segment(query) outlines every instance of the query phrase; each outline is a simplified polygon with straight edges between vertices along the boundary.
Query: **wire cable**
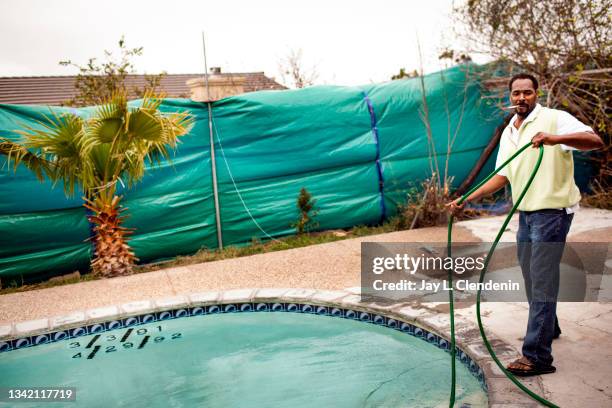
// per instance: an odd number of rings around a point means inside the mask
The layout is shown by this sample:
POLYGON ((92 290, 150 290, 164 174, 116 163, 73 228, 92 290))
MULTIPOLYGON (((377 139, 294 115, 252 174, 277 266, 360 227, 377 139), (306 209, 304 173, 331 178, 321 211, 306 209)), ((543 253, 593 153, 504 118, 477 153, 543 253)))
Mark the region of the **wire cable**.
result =
POLYGON ((238 188, 228 163, 219 134, 218 129, 211 111, 210 116, 212 123, 215 136, 219 146, 222 158, 233 186, 236 192, 239 199, 245 210, 251 219, 260 231, 267 237, 276 242, 288 246, 290 245, 285 242, 277 239, 268 234, 261 226, 254 217, 249 209, 240 192, 238 188))

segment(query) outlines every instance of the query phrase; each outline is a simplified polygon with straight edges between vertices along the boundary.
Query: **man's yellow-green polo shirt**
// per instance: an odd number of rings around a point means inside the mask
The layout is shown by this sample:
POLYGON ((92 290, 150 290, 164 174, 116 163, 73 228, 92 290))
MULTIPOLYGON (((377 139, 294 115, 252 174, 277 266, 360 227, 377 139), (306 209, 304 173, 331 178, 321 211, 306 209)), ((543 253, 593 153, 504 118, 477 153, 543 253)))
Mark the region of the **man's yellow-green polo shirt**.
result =
MULTIPOLYGON (((561 145, 544 146, 544 154, 540 168, 533 182, 518 208, 522 211, 533 211, 543 209, 555 209, 572 207, 580 201, 580 192, 574 181, 574 166, 572 152, 563 149, 561 145)), ((497 163, 503 162, 540 132, 556 134, 557 128, 557 117, 561 111, 547 108, 537 105, 525 120, 518 130, 518 143, 514 143, 509 136, 510 129, 506 129, 501 137, 497 163)), ((513 202, 517 201, 520 194, 524 188, 537 161, 540 149, 528 148, 510 163, 503 174, 507 177, 511 185, 513 202)), ((508 126, 514 126, 514 118, 508 126)))

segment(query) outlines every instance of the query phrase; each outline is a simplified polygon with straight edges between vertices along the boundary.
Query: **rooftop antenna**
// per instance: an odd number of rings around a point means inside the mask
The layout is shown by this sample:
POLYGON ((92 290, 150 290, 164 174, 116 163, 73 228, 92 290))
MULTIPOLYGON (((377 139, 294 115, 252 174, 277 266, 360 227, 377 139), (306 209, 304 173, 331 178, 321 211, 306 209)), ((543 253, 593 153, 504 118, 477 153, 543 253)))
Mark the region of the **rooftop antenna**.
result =
POLYGON ((203 30, 202 32, 203 52, 204 56, 205 74, 205 84, 207 97, 206 98, 208 102, 209 104, 210 102, 209 84, 208 77, 207 56, 206 51, 205 38, 205 34, 203 30))
POLYGON ((211 164, 213 188, 217 232, 218 245, 220 251, 223 249, 223 244, 221 224, 219 203, 217 182, 216 165, 213 133, 212 110, 209 88, 207 60, 205 41, 205 34, 202 30, 202 37, 204 58, 205 72, 206 100, 208 111, 209 137, 210 141, 211 164))

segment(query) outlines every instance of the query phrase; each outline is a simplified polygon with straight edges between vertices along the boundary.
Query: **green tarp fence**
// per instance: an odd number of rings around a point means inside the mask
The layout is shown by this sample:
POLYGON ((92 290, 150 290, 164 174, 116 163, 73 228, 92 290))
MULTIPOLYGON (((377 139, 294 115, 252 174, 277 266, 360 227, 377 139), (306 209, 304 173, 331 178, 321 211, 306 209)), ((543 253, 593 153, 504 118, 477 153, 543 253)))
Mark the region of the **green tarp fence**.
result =
MULTIPOLYGON (((409 193, 431 174, 429 147, 423 116, 422 94, 419 78, 358 87, 317 86, 299 90, 253 92, 225 99, 212 104, 222 234, 224 245, 248 243, 254 237, 262 239, 294 233, 291 225, 299 218, 295 201, 303 186, 314 196, 319 213, 316 220, 320 229, 342 228, 362 224, 374 224, 393 215, 409 193)), ((142 182, 128 191, 121 191, 129 216, 125 226, 136 229, 130 243, 142 263, 218 247, 213 194, 207 104, 183 99, 165 99, 160 109, 166 112, 187 111, 195 118, 195 126, 182 140, 171 163, 165 162, 159 167, 148 170, 142 182)), ((4 281, 47 277, 77 270, 87 271, 92 251, 88 238, 90 231, 80 193, 67 200, 60 185, 39 182, 23 165, 15 173, 6 166, 6 157, 0 156, 0 278, 4 281)), ((502 112, 482 99, 480 83, 467 77, 464 65, 424 77, 431 127, 440 170, 444 171, 448 136, 455 139, 448 166, 456 187, 465 178, 475 164, 501 120, 502 112)), ((26 125, 34 127, 50 113, 72 112, 87 117, 95 108, 78 109, 40 106, 0 105, 0 137, 19 140, 15 131, 26 125)), ((577 177, 583 186, 589 174, 588 162, 578 160, 577 177)), ((494 153, 479 176, 485 175, 494 167, 494 153)))

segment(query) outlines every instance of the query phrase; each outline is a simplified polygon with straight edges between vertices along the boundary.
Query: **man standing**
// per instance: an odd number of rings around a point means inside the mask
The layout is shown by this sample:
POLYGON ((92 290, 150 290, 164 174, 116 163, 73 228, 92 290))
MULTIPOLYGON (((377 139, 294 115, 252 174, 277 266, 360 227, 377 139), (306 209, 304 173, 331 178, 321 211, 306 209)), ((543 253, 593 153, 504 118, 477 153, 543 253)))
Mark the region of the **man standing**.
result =
MULTIPOLYGON (((538 104, 538 80, 530 74, 522 73, 512 77, 509 82, 510 100, 515 110, 515 114, 501 136, 496 168, 498 167, 522 146, 531 141, 534 148, 544 145, 544 152, 541 166, 534 180, 519 206, 519 229, 517 235, 517 250, 529 303, 528 325, 522 349, 522 357, 508 365, 507 370, 517 375, 526 376, 553 373, 552 341, 561 334, 556 315, 556 304, 559 287, 559 267, 565 241, 575 212, 581 197, 574 180, 574 168, 571 150, 590 150, 602 148, 604 143, 592 130, 567 112, 546 108, 538 104)), ((515 203, 526 184, 538 158, 538 149, 527 149, 463 202, 473 201, 496 192, 510 182, 515 203)), ((457 199, 448 205, 453 212, 462 208, 457 199)))

